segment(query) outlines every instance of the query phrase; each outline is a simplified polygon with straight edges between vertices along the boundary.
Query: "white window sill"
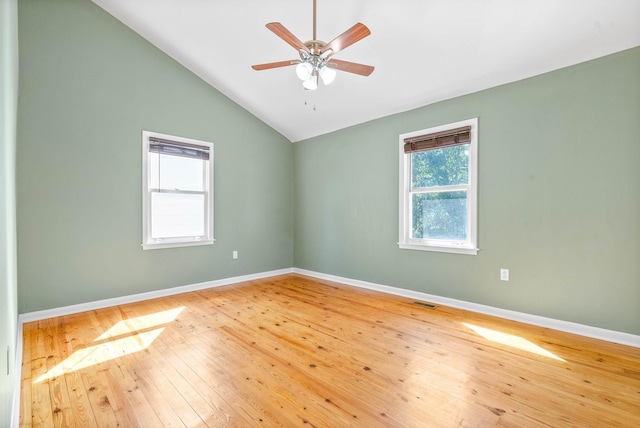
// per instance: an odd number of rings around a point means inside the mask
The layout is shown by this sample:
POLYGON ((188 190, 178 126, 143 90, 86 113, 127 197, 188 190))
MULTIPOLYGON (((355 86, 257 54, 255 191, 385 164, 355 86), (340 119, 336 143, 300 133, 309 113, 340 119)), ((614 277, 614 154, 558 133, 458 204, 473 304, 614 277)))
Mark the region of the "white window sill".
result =
POLYGON ((164 249, 169 248, 183 247, 196 246, 210 245, 214 244, 215 240, 190 241, 175 242, 153 243, 141 244, 143 250, 164 249))
POLYGON ((411 243, 398 243, 399 248, 402 249, 429 251, 450 253, 472 255, 477 255, 478 251, 478 248, 465 247, 459 246, 439 246, 423 244, 411 243))

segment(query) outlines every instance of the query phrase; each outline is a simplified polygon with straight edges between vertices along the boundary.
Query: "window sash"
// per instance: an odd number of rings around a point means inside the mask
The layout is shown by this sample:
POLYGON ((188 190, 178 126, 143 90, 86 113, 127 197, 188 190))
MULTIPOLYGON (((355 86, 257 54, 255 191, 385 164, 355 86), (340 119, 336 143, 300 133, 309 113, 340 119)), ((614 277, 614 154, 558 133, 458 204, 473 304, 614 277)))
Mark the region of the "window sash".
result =
POLYGON ((155 242, 162 243, 189 240, 197 241, 206 240, 209 235, 209 223, 207 219, 210 214, 209 209, 209 196, 207 191, 185 191, 176 189, 172 190, 154 188, 150 188, 148 197, 152 200, 154 193, 161 194, 192 195, 203 195, 203 205, 204 205, 202 213, 203 229, 203 234, 199 235, 193 235, 187 234, 183 235, 159 238, 160 237, 153 237, 154 233, 153 226, 153 204, 150 204, 150 209, 149 236, 148 241, 152 243, 155 242))
POLYGON ((469 214, 471 209, 469 196, 470 192, 470 186, 466 185, 457 185, 455 186, 441 186, 430 188, 425 188, 415 191, 410 191, 408 201, 409 207, 407 219, 408 223, 406 240, 409 242, 430 244, 433 245, 442 245, 461 246, 470 245, 471 235, 470 236, 471 226, 471 219, 469 214), (465 200, 466 211, 465 222, 465 229, 467 232, 467 239, 436 238, 413 237, 414 228, 413 219, 414 215, 413 196, 421 194, 431 194, 454 193, 456 192, 465 192, 466 197, 465 200))
MULTIPOLYGON (((183 187, 175 187, 176 181, 167 179, 167 176, 171 177, 176 171, 175 167, 168 167, 162 163, 162 156, 180 158, 184 158, 187 156, 176 156, 164 153, 160 153, 149 151, 148 159, 149 171, 148 187, 156 185, 162 190, 199 191, 208 191, 209 184, 209 178, 208 173, 210 166, 208 161, 197 158, 191 158, 199 162, 201 169, 201 180, 197 186, 191 186, 182 182, 183 187), (158 156, 152 158, 151 152, 158 156)), ((198 182, 196 179, 194 182, 198 182)))

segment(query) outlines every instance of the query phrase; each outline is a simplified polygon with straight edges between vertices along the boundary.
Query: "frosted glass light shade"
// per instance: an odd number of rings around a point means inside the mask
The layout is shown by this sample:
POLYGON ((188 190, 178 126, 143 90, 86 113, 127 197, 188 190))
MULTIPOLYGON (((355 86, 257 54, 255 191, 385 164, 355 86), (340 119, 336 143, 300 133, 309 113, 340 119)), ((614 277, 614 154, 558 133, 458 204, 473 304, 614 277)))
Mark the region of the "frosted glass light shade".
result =
POLYGON ((313 74, 307 79, 303 82, 303 87, 308 90, 316 90, 318 86, 318 78, 317 74, 313 74))
POLYGON ((334 80, 336 76, 336 71, 326 66, 322 67, 319 73, 320 77, 321 77, 324 84, 327 85, 331 84, 334 80))
POLYGON ((306 81, 312 75, 313 71, 313 66, 307 62, 302 62, 297 65, 296 69, 296 73, 299 79, 303 81, 306 81))

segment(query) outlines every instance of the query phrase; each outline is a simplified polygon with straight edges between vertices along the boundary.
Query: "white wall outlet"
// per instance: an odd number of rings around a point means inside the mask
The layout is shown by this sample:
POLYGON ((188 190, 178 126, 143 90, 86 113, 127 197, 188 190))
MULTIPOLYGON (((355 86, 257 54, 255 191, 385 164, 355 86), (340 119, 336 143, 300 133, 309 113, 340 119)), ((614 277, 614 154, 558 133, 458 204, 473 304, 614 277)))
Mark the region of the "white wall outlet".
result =
POLYGON ((509 281, 509 269, 500 268, 500 280, 505 281, 509 281))
POLYGON ((232 257, 234 260, 238 259, 238 251, 236 250, 234 250, 232 254, 232 257))

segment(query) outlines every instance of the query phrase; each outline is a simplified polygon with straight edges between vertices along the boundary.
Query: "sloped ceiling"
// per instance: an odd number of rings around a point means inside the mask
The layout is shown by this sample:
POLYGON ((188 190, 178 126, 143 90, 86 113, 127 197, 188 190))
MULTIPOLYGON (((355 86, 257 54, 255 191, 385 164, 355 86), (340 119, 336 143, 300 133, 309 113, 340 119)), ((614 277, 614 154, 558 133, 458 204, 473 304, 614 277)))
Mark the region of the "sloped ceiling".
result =
POLYGON ((338 71, 335 83, 305 92, 292 67, 255 72, 250 65, 298 58, 296 51, 264 27, 267 22, 279 21, 302 41, 312 39, 312 0, 92 0, 97 4, 234 101, 294 142, 381 117, 554 70, 640 45, 640 0, 317 0, 317 36, 326 43, 357 22, 365 23, 372 30, 370 36, 337 54, 334 58, 376 66, 369 78, 338 71))

